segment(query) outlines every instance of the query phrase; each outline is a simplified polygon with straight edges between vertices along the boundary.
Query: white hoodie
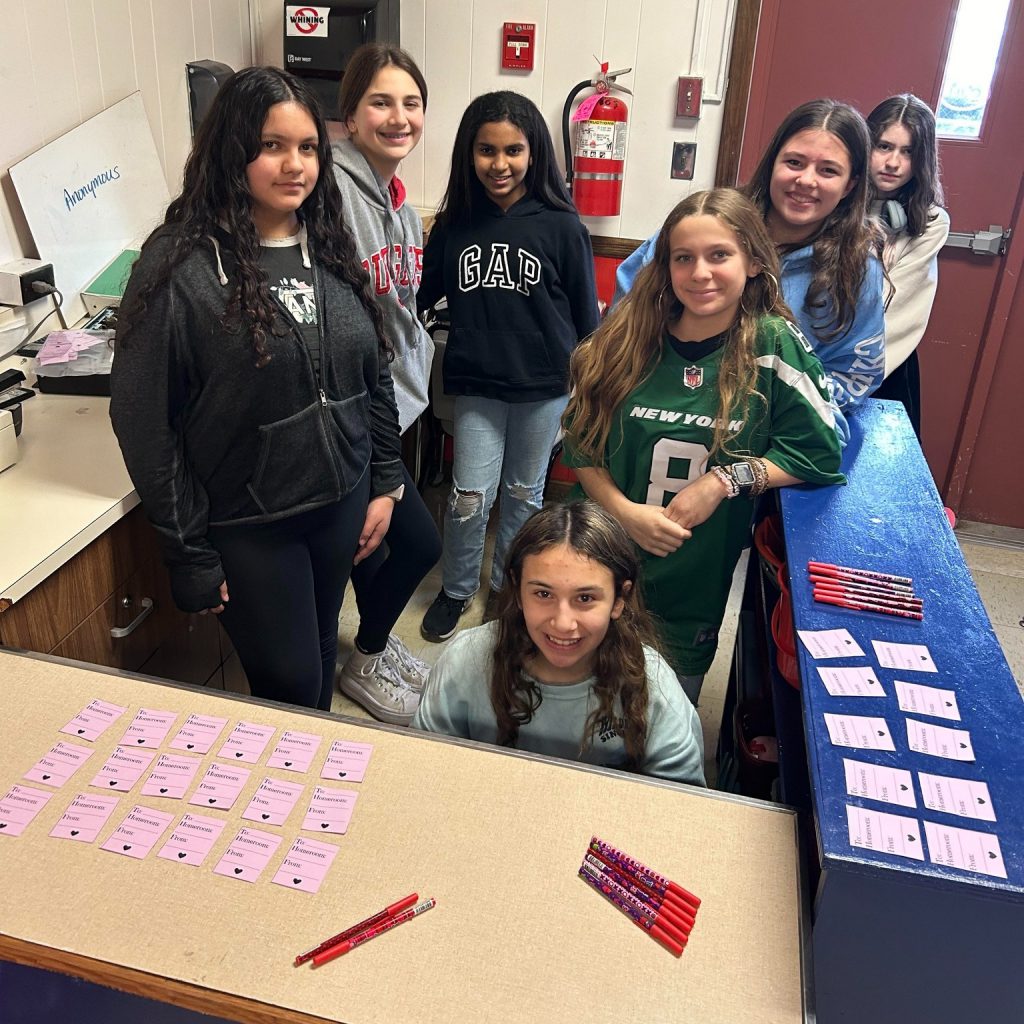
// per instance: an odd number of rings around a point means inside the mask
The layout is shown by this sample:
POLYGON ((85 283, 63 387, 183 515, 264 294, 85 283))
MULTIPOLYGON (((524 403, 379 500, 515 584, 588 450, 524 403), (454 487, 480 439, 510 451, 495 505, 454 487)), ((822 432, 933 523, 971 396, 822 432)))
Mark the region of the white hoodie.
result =
POLYGON ((385 333, 395 347, 395 360, 390 365, 402 433, 406 431, 427 406, 433 343, 417 317, 416 298, 422 271, 423 235, 421 218, 405 201, 405 190, 398 176, 385 183, 351 141, 344 139, 333 143, 334 172, 343 196, 343 217, 354 237, 358 256, 370 275, 372 288, 383 313, 385 333))

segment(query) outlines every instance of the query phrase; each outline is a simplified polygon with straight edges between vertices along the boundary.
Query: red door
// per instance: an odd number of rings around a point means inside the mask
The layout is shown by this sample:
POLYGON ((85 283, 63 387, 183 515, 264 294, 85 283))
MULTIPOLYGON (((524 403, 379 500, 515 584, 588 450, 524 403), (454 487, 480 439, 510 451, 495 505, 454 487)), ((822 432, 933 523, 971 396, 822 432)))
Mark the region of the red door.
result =
MULTIPOLYGON (((1024 119, 1020 110, 1024 89, 1024 0, 1012 0, 980 140, 940 140, 942 175, 952 232, 972 233, 996 224, 1015 232, 1005 256, 984 256, 947 246, 940 255, 938 295, 921 348, 923 449, 943 498, 966 519, 1024 528, 1024 479, 1019 452, 1020 386, 1024 379, 1024 284, 1020 285, 1024 242, 1024 119)), ((911 91, 934 107, 941 87, 946 54, 957 9, 957 0, 863 0, 855 4, 825 4, 803 0, 763 0, 740 165, 740 181, 745 181, 781 119, 793 106, 822 95, 847 101, 866 113, 885 96, 911 91)))

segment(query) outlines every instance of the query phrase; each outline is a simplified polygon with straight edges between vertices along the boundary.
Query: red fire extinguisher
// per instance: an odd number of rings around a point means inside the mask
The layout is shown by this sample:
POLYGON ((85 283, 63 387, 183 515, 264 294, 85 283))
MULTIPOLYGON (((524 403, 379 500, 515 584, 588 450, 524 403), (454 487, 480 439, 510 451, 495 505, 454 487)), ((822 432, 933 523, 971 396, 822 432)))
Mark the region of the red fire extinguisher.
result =
POLYGON ((566 164, 566 180, 579 213, 588 216, 614 216, 620 213, 622 185, 628 121, 628 109, 623 101, 609 94, 613 90, 632 95, 630 90, 615 83, 617 77, 631 72, 631 67, 608 73, 608 62, 602 62, 598 74, 594 79, 578 83, 570 92, 564 105, 562 125, 566 164), (571 119, 578 124, 575 148, 570 141, 570 110, 579 92, 588 87, 595 88, 595 94, 582 101, 571 119))

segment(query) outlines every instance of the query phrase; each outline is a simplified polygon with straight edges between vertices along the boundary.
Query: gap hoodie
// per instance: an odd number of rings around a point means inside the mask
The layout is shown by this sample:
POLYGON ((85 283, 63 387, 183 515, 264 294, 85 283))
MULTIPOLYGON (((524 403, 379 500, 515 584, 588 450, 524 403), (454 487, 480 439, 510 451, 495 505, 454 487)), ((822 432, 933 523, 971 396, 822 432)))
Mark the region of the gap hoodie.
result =
POLYGON ((372 288, 383 313, 385 332, 394 346, 396 356, 391 368, 402 433, 409 428, 426 407, 428 401, 430 372, 434 349, 432 341, 417 316, 416 294, 420 284, 423 261, 423 227, 419 215, 406 201, 405 187, 396 175, 387 183, 378 175, 355 145, 348 138, 333 143, 334 174, 342 193, 344 219, 354 237, 357 254, 370 276, 372 288))

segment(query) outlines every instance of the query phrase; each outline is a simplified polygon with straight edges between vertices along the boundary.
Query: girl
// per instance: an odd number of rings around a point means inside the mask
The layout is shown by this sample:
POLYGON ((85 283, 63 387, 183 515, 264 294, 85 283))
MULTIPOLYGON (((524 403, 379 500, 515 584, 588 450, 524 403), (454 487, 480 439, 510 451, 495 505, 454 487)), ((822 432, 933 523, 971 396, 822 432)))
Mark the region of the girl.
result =
POLYGON ((386 531, 401 479, 397 417, 382 319, 342 219, 341 198, 332 174, 326 128, 315 98, 305 84, 279 69, 254 67, 237 72, 223 85, 197 135, 185 169, 183 190, 144 246, 126 291, 112 376, 111 418, 130 474, 150 519, 161 536, 175 601, 182 610, 219 612, 255 695, 329 711, 335 666, 339 609, 352 563, 371 554, 386 531))
MULTIPOLYGON (((416 315, 416 295, 422 267, 422 221, 405 199, 405 188, 395 172, 421 138, 428 89, 419 68, 404 50, 382 44, 367 44, 357 49, 349 60, 340 89, 339 108, 348 136, 333 145, 334 172, 343 197, 346 220, 353 234, 357 255, 367 272, 384 317, 386 334, 396 350, 391 367, 401 428, 405 432, 426 408, 433 344, 416 315)), ((338 674, 340 690, 377 718, 395 724, 409 724, 429 667, 414 656, 391 630, 419 583, 441 556, 441 540, 434 521, 403 464, 403 495, 394 508, 385 544, 353 568, 352 577, 360 618, 353 651, 338 674)))
POLYGON ((652 629, 637 585, 639 565, 634 547, 615 519, 590 501, 547 507, 533 516, 514 539, 509 550, 497 621, 464 632, 442 655, 431 674, 413 724, 422 729, 703 786, 703 740, 697 714, 683 696, 673 672, 651 645, 652 629))
POLYGON ((663 623, 670 661, 694 704, 713 658, 734 568, 749 535, 754 498, 768 489, 806 481, 818 484, 842 483, 834 415, 821 365, 802 336, 788 325, 776 278, 778 259, 757 209, 736 190, 720 189, 693 194, 674 208, 657 236, 653 260, 641 270, 631 291, 572 357, 573 394, 565 418, 567 463, 575 468, 584 492, 613 514, 643 551, 645 601, 663 623))
POLYGON ((474 99, 463 116, 455 140, 449 181, 425 250, 420 305, 426 309, 446 295, 452 322, 443 367, 444 391, 455 396, 453 485, 444 524, 443 587, 423 619, 422 634, 430 641, 450 638, 479 585, 486 523, 500 483, 502 492, 498 531, 490 577, 492 595, 501 588, 505 552, 522 523, 542 504, 545 476, 566 400, 568 358, 578 341, 590 333, 599 322, 590 239, 567 195, 556 165, 550 133, 533 102, 513 92, 494 92, 474 99))
MULTIPOLYGON (((744 191, 760 209, 781 258, 782 295, 830 377, 832 396, 840 410, 850 412, 881 384, 884 362, 883 273, 875 252, 881 242, 867 215, 869 137, 862 117, 850 106, 827 99, 808 102, 790 113, 780 125, 744 191)), ((653 238, 621 266, 617 278, 617 295, 627 290, 639 266, 653 257, 653 238)), ((850 432, 843 411, 837 417, 837 429, 844 445, 850 432)))
POLYGON ((927 326, 937 286, 937 256, 949 233, 949 218, 942 206, 943 192, 939 176, 934 114, 924 102, 909 93, 884 99, 869 115, 867 121, 872 140, 871 169, 872 198, 871 211, 881 219, 886 230, 884 260, 891 288, 885 311, 885 381, 874 395, 903 402, 916 434, 920 437, 920 377, 917 347, 927 326))

